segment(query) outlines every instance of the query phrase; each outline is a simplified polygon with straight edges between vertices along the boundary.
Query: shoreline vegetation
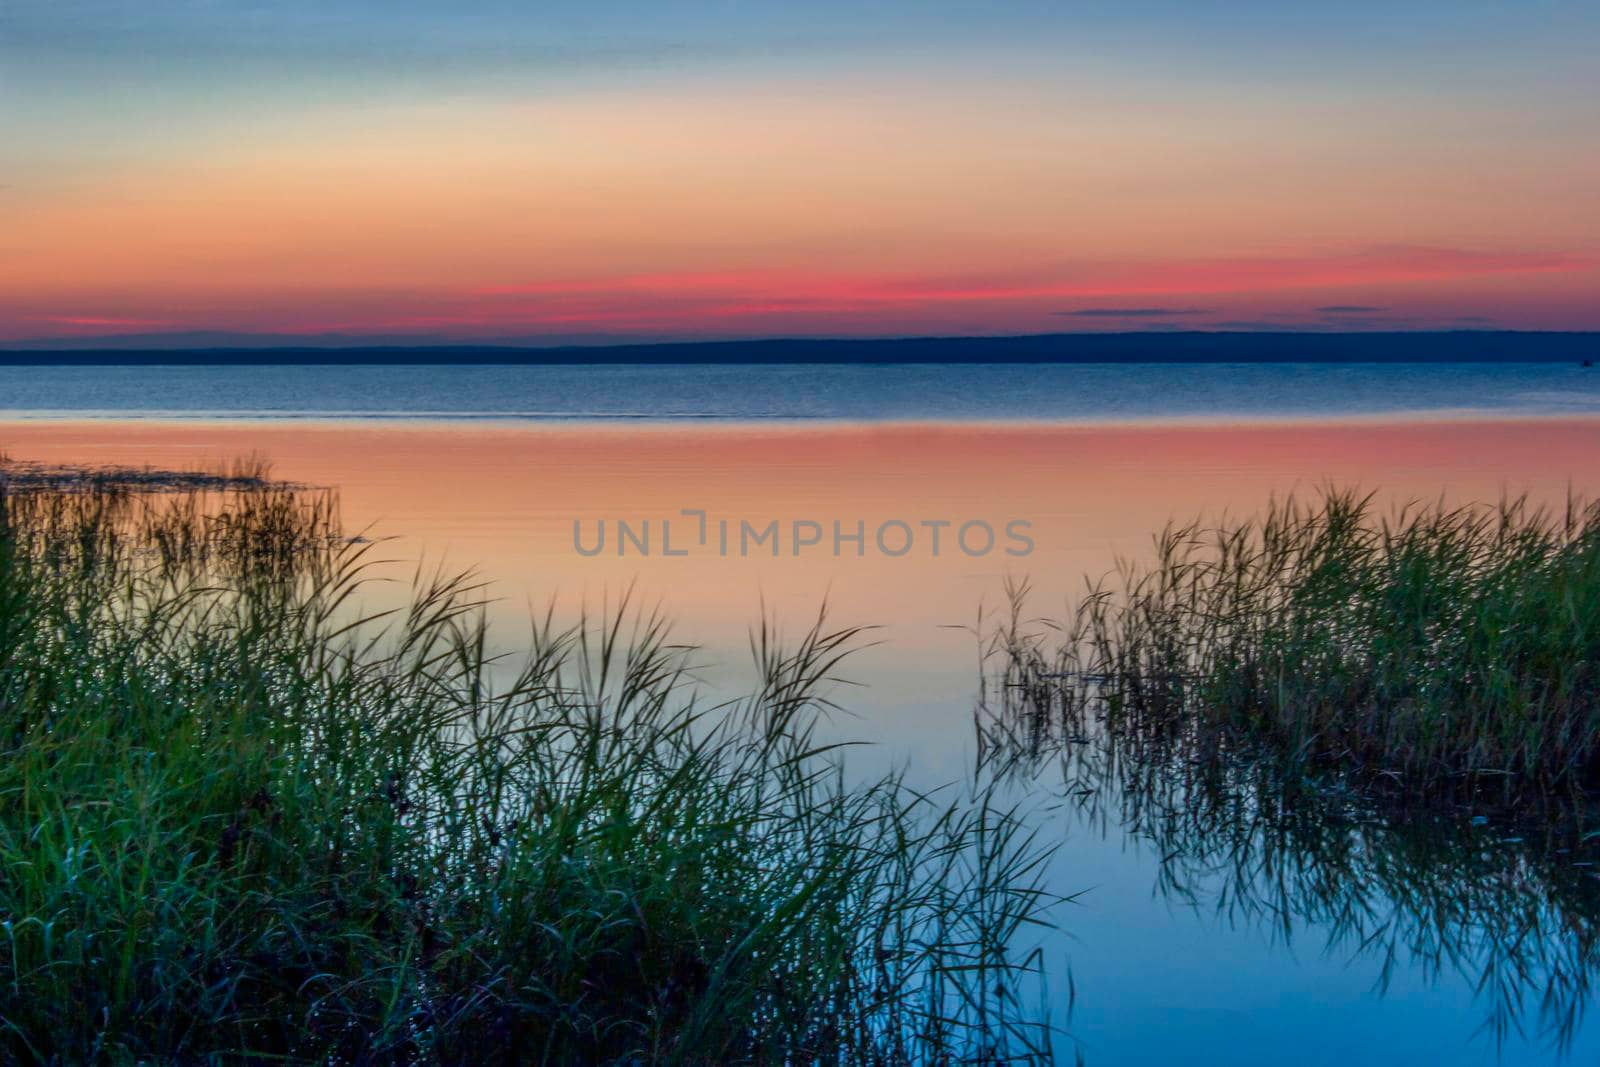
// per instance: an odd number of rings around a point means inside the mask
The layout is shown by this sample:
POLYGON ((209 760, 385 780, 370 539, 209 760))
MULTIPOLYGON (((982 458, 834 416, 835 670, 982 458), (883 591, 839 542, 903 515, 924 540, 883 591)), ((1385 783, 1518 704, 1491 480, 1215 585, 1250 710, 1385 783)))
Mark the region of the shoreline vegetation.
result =
POLYGON ((269 489, 307 490, 311 487, 272 478, 269 465, 259 457, 247 457, 222 470, 206 471, 101 465, 91 467, 47 464, 16 460, 0 452, 0 491, 12 492, 99 493, 169 493, 207 491, 265 491, 269 489))
POLYGON ((1193 761, 1219 767, 1249 763, 1273 769, 1286 790, 1305 784, 1352 790, 1401 805, 1457 805, 1509 811, 1535 804, 1583 806, 1600 791, 1600 506, 1572 499, 1555 511, 1512 497, 1496 505, 1410 504, 1382 514, 1370 494, 1330 487, 1312 501, 1283 500, 1244 520, 1170 525, 1156 537, 1152 563, 1122 562, 1114 576, 1091 583, 1069 620, 1027 620, 1027 585, 1012 584, 1010 617, 990 641, 1009 700, 1004 722, 1018 736, 1074 738, 1100 730, 1119 739, 1180 746, 1193 761))
POLYGON ((388 615, 356 617, 375 546, 343 534, 334 492, 276 483, 260 463, 209 476, 30 468, 11 463, 0 481, 0 1058, 31 1062, 238 1061, 361 1063, 664 1062, 1049 1063, 1052 1036, 1043 1006, 1026 1002, 1043 966, 1029 933, 1049 921, 1041 871, 1049 853, 992 789, 919 794, 894 775, 857 784, 813 730, 857 632, 817 623, 790 642, 765 622, 751 637, 762 683, 748 698, 711 707, 696 693, 692 651, 674 642, 664 618, 628 607, 566 625, 535 619, 529 656, 515 668, 491 656, 481 589, 468 577, 421 573, 411 602, 388 615))
POLYGON ((1558 1060, 1572 1048, 1600 978, 1600 835, 1594 828, 1600 775, 1600 508, 1570 499, 1565 509, 1543 510, 1515 497, 1495 506, 1416 505, 1382 514, 1367 495, 1329 488, 1311 502, 1281 501, 1256 517, 1219 524, 1172 525, 1157 536, 1151 563, 1122 563, 1115 575, 1090 585, 1075 614, 1064 622, 1031 616, 1027 583, 1012 583, 1007 613, 976 628, 983 667, 975 719, 979 760, 991 772, 1054 790, 1100 833, 1114 826, 1157 858, 1155 893, 1170 906, 1212 912, 1217 922, 1377 968, 1376 995, 1408 968, 1431 982, 1448 975, 1472 991, 1484 1014, 1479 1031, 1501 1053, 1512 1040, 1533 1040, 1558 1060))

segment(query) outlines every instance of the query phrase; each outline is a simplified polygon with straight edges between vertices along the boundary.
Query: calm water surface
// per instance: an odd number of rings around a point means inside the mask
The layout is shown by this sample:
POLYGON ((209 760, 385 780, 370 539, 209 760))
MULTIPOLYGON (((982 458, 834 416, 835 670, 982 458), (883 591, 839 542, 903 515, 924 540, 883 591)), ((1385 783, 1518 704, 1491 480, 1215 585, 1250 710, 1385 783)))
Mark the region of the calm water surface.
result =
MULTIPOLYGON (((1271 498, 1332 483, 1368 486, 1389 499, 1495 499, 1509 489, 1552 501, 1600 487, 1600 373, 1563 366, 1302 367, 252 368, 0 368, 0 450, 27 460, 195 466, 260 452, 284 477, 340 487, 347 523, 395 537, 389 555, 475 567, 492 579, 508 644, 531 606, 597 604, 629 586, 678 618, 680 637, 703 645, 711 685, 742 681, 744 632, 764 608, 793 630, 827 601, 831 619, 883 627, 849 672, 862 685, 835 694, 855 712, 835 728, 878 743, 858 758, 901 765, 924 782, 960 781, 972 771, 979 611, 999 608, 1006 578, 1030 578, 1039 615, 1060 615, 1088 576, 1145 551, 1151 534, 1170 518, 1250 512, 1271 498), (739 523, 779 528, 779 550, 739 551, 739 523), (999 536, 989 552, 963 552, 953 535, 967 523, 987 524, 999 536), (650 552, 616 547, 616 521, 651 530, 650 552), (1020 519, 1033 550, 1006 555, 1005 524, 1020 519), (602 520, 613 536, 596 556, 576 550, 573 523, 589 548, 602 520), (796 523, 816 525, 821 542, 794 549, 796 523), (831 545, 834 522, 865 541, 831 545), (719 521, 733 524, 730 551, 719 550, 719 521)), ((1067 934, 1049 941, 1054 1015, 1092 1064, 1544 1063, 1560 1058, 1550 1042, 1564 1037, 1570 1063, 1600 1059, 1600 1028, 1587 1020, 1600 914, 1596 877, 1576 859, 1466 826, 1404 836, 1355 814, 1308 828, 1255 825, 1250 811, 1220 814, 1182 792, 1154 797, 1110 773, 1045 758, 1030 790, 1045 830, 1063 843, 1050 872, 1055 889, 1085 893, 1059 915, 1067 934), (1068 1019, 1067 968, 1078 996, 1068 1019)))
POLYGON ((1046 420, 1096 421, 1453 413, 1519 415, 1600 412, 1600 373, 1571 364, 1155 365, 941 365, 520 367, 26 367, 1 369, 0 415, 15 418, 152 418, 538 420, 1046 420))

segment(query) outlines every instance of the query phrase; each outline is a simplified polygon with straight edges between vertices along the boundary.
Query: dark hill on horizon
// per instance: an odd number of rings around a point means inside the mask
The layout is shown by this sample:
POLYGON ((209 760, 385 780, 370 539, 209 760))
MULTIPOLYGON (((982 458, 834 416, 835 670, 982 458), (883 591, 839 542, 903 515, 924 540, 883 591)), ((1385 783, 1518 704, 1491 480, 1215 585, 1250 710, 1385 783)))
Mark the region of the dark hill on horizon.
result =
POLYGON ((1474 331, 1435 332, 1166 332, 1053 334, 998 337, 950 337, 878 339, 787 339, 540 346, 513 344, 365 344, 351 341, 299 346, 261 345, 257 336, 249 344, 164 346, 89 347, 90 342, 35 342, 0 348, 0 365, 354 365, 443 364, 535 365, 862 363, 1187 363, 1329 362, 1342 363, 1427 362, 1584 362, 1600 358, 1600 332, 1474 331))

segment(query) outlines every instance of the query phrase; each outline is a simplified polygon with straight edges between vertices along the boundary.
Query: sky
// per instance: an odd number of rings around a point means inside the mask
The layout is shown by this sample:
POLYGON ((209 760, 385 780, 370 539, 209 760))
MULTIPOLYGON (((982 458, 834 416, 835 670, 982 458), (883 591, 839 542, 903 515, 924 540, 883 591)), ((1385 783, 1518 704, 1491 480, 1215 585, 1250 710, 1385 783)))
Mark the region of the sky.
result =
POLYGON ((1345 0, 1339 4, 1206 0, 884 0, 421 3, 416 0, 168 0, 164 2, 0 1, 0 342, 124 335, 265 334, 304 339, 607 341, 790 336, 884 336, 1185 329, 1600 329, 1600 4, 1570 0, 1345 0))

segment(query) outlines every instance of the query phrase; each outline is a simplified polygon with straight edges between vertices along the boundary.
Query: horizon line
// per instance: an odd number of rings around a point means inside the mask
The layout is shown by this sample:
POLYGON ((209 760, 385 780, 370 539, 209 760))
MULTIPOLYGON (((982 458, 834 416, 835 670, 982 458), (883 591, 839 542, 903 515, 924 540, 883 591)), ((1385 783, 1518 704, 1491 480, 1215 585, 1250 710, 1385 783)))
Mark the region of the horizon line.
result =
POLYGON ((1320 362, 1587 362, 1600 357, 1600 331, 1460 329, 1395 331, 1211 331, 1207 330, 1063 332, 1034 334, 877 337, 775 337, 738 339, 541 343, 511 339, 425 342, 366 341, 272 344, 273 335, 217 336, 205 331, 173 336, 164 345, 148 335, 0 343, 0 365, 70 365, 427 364, 449 356, 448 362, 513 365, 528 364, 863 363, 1320 362), (217 337, 212 343, 173 344, 177 339, 217 337))

